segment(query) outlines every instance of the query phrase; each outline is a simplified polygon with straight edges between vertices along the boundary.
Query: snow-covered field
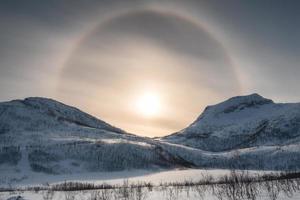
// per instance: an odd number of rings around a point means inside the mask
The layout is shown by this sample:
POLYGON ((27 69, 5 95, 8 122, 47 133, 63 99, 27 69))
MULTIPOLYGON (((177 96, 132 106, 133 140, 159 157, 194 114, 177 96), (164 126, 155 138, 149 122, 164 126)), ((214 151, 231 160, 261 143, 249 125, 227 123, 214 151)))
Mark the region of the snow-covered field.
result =
MULTIPOLYGON (((189 187, 164 186, 164 184, 171 183, 175 183, 189 181, 195 182, 200 180, 207 176, 211 176, 215 178, 230 174, 230 170, 207 170, 190 169, 186 170, 179 170, 161 171, 157 172, 151 171, 141 170, 105 173, 92 173, 82 174, 79 176, 73 175, 68 177, 62 176, 38 176, 32 179, 27 179, 13 186, 23 188, 31 185, 51 185, 61 183, 65 180, 70 181, 99 184, 104 184, 126 186, 143 182, 149 182, 153 184, 153 187, 127 189, 127 191, 123 189, 90 190, 72 191, 65 192, 59 191, 52 192, 46 191, 24 191, 0 192, 0 200, 11 200, 15 199, 36 200, 105 200, 116 200, 120 199, 129 200, 197 200, 201 199, 214 200, 232 200, 222 195, 223 192, 222 187, 217 188, 207 187, 199 187, 195 186, 189 187), (127 192, 128 196, 124 195, 127 192)), ((271 194, 277 194, 276 198, 271 195, 266 191, 260 191, 256 198, 256 199, 269 200, 293 199, 292 200, 300 199, 300 194, 296 192, 291 195, 290 196, 283 192, 273 193, 271 194)), ((250 175, 264 174, 270 172, 254 171, 248 171, 250 175)), ((238 199, 231 199, 234 200, 240 200, 238 199)))
MULTIPOLYGON (((128 180, 132 183, 143 182, 150 182, 157 185, 161 183, 178 182, 191 181, 195 182, 201 180, 205 176, 211 176, 215 178, 225 175, 230 173, 230 170, 216 169, 205 170, 199 169, 175 169, 173 170, 158 170, 154 171, 146 170, 130 170, 115 172, 95 172, 75 174, 51 175, 46 174, 42 173, 37 173, 31 172, 29 177, 21 179, 16 182, 11 182, 5 185, 5 175, 2 175, 2 184, 0 184, 3 187, 8 186, 19 187, 40 185, 44 185, 60 183, 66 181, 83 182, 99 184, 107 183, 108 184, 118 184, 123 183, 124 180, 128 180)), ((260 174, 265 174, 273 171, 259 171, 249 170, 248 173, 253 175, 260 174)), ((12 176, 11 174, 7 174, 8 178, 12 176)))
MULTIPOLYGON (((29 178, 20 179, 18 182, 8 184, 11 186, 21 187, 31 185, 40 185, 53 184, 63 182, 66 180, 71 181, 77 181, 92 182, 96 184, 100 184, 104 183, 111 184, 117 184, 122 183, 125 179, 131 182, 150 182, 154 184, 158 184, 168 182, 196 181, 200 181, 203 175, 211 175, 215 177, 226 174, 230 172, 229 170, 211 170, 189 169, 185 169, 181 170, 177 169, 178 170, 170 170, 166 171, 164 170, 160 171, 138 170, 134 170, 115 172, 102 172, 74 174, 56 175, 49 175, 41 173, 31 173, 29 178)), ((0 186, 8 186, 7 184, 3 183, 0 186)), ((252 173, 260 173, 257 171, 252 171, 252 173)), ((2 175, 2 179, 4 179, 6 175, 2 175)), ((11 177, 10 173, 7 177, 11 177)))
MULTIPOLYGON (((148 192, 145 197, 141 198, 141 200, 198 200, 202 199, 205 200, 219 200, 218 198, 210 194, 205 194, 202 198, 198 193, 194 191, 183 191, 176 197, 172 192, 168 191, 158 191, 154 190, 148 192)), ((55 200, 94 200, 93 196, 94 197, 98 195, 96 191, 81 191, 79 192, 54 192, 50 199, 55 200)), ((0 199, 7 200, 45 200, 49 199, 47 195, 47 192, 43 191, 44 192, 24 192, 6 193, 0 194, 0 199), (18 199, 18 195, 19 196, 23 197, 18 199)), ((300 195, 297 194, 290 198, 281 194, 276 200, 300 200, 300 195)), ((267 195, 263 195, 256 200, 266 200, 271 199, 267 195)), ((112 200, 121 200, 125 198, 114 198, 113 196, 112 200)), ((99 200, 106 199, 100 197, 99 200)))

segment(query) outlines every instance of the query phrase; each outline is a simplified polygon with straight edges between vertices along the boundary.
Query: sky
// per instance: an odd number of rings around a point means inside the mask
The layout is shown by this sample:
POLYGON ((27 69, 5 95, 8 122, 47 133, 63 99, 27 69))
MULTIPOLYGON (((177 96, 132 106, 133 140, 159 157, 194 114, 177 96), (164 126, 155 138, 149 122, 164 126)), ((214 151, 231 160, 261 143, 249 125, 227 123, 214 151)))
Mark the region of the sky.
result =
POLYGON ((94 0, 80 1, 54 0, 48 1, 30 0, 24 1, 2 0, 0 6, 0 101, 6 101, 33 96, 52 98, 67 104, 74 106, 126 131, 140 135, 151 137, 167 135, 183 129, 195 120, 207 105, 213 105, 233 96, 257 93, 278 102, 300 102, 300 11, 300 2, 296 0, 205 0, 169 0, 124 0, 120 1, 108 0, 94 0))

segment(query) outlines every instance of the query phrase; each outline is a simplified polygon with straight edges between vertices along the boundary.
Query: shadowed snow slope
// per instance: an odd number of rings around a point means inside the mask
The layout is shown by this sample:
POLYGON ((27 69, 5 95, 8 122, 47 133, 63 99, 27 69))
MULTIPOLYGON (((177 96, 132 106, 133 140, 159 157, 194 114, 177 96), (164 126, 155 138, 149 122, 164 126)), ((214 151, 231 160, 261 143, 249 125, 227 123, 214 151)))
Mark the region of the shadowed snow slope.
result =
POLYGON ((72 107, 66 105, 51 99, 42 98, 36 97, 31 97, 24 100, 16 100, 9 102, 2 103, 0 106, 0 116, 2 128, 2 133, 6 129, 35 129, 33 130, 42 129, 46 129, 55 125, 58 126, 65 126, 63 127, 74 125, 82 126, 110 131, 117 133, 125 133, 120 129, 112 126, 96 118, 81 111, 76 108, 72 107))
POLYGON ((40 98, 28 98, 24 100, 16 100, 8 102, 0 103, 0 181, 5 182, 6 178, 16 180, 30 177, 34 173, 57 174, 66 174, 103 171, 116 171, 128 169, 151 169, 180 167, 191 166, 186 161, 178 157, 167 152, 150 139, 139 137, 128 133, 118 128, 114 127, 75 108, 71 107, 50 99, 40 98), (10 175, 15 176, 12 179, 10 175))

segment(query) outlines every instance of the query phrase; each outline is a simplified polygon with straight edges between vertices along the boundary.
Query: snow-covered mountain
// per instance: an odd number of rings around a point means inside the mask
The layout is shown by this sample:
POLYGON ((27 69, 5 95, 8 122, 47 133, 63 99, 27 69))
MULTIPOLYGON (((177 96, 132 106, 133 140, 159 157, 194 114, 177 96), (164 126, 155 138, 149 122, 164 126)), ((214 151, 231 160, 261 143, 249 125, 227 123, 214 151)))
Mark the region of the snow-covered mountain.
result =
POLYGON ((65 129, 69 127, 73 127, 77 125, 82 127, 93 128, 101 130, 105 130, 122 134, 126 132, 118 128, 112 126, 103 121, 100 120, 77 109, 51 99, 42 98, 36 97, 32 97, 21 100, 14 100, 9 102, 5 102, 0 104, 0 134, 7 131, 18 130, 24 131, 25 130, 34 131, 43 130, 55 127, 56 128, 61 128, 65 129))
POLYGON ((58 174, 67 175, 106 171, 118 171, 130 169, 155 169, 185 167, 210 168, 237 168, 279 170, 293 170, 300 169, 300 104, 277 104, 256 94, 245 96, 235 97, 216 105, 207 107, 203 113, 188 127, 177 133, 161 138, 155 139, 140 137, 126 132, 75 108, 50 99, 42 98, 30 98, 0 103, 0 185, 20 182, 38 177, 42 174, 47 177, 58 174))
POLYGON ((79 110, 50 99, 40 98, 28 98, 24 100, 16 100, 8 102, 0 103, 0 182, 9 182, 12 180, 21 180, 27 177, 30 177, 37 173, 50 174, 67 174, 106 171, 116 171, 128 169, 146 169, 169 168, 191 166, 185 160, 166 151, 153 140, 136 136, 126 132, 79 110))
POLYGON ((208 106, 200 116, 188 127, 178 132, 160 139, 161 142, 165 142, 169 144, 177 144, 176 148, 169 145, 167 149, 171 148, 173 153, 180 156, 186 160, 192 162, 196 167, 213 168, 235 168, 281 170, 300 170, 300 103, 276 103, 257 94, 251 95, 234 97, 214 106, 208 106))
POLYGON ((231 98, 219 104, 207 107, 201 115, 189 126, 179 132, 166 137, 163 140, 174 143, 182 144, 188 146, 208 151, 218 152, 252 147, 265 146, 272 146, 277 145, 279 146, 299 143, 300 139, 300 103, 276 103, 257 94, 253 94, 246 96, 239 96, 231 98))

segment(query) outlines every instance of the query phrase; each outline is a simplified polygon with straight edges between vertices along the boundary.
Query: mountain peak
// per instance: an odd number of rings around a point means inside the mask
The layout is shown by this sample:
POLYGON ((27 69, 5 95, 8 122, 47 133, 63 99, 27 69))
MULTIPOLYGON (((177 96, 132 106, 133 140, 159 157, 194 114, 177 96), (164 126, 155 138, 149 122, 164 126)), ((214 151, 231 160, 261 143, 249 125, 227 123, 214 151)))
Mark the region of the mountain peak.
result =
POLYGON ((70 106, 68 106, 60 102, 49 98, 39 97, 28 97, 21 101, 23 104, 32 106, 36 108, 41 108, 46 106, 46 107, 54 109, 56 106, 56 108, 63 107, 69 107, 74 108, 70 106))
POLYGON ((22 103, 29 106, 39 109, 48 109, 55 110, 59 111, 70 110, 81 112, 83 112, 75 107, 71 106, 70 106, 56 100, 50 98, 40 97, 28 97, 23 100, 21 100, 22 103))
POLYGON ((219 106, 224 108, 224 112, 227 113, 232 112, 238 109, 239 110, 241 110, 247 107, 252 107, 266 104, 273 103, 273 101, 265 98, 256 93, 252 94, 243 96, 239 96, 233 97, 224 102, 219 104, 219 106))
POLYGON ((218 104, 212 106, 208 106, 205 110, 204 113, 198 118, 202 118, 203 114, 206 114, 212 112, 215 114, 225 113, 229 113, 242 110, 246 108, 254 108, 262 105, 275 103, 272 100, 265 98, 260 95, 256 93, 252 93, 254 94, 233 97, 218 104))
MULTIPOLYGON (((103 121, 74 107, 73 107, 52 99, 40 97, 29 97, 22 100, 12 100, 14 101, 0 103, 0 110, 2 114, 2 117, 6 124, 9 124, 13 122, 17 123, 22 124, 27 127, 35 123, 40 125, 40 129, 47 128, 50 126, 56 126, 60 124, 66 123, 79 126, 87 127, 109 131, 117 133, 126 133, 126 132, 103 121), (26 123, 26 121, 30 121, 30 123, 26 123)), ((34 128, 39 126, 32 125, 34 128)), ((14 127, 20 127, 18 126, 12 125, 14 127)), ((4 121, 1 122, 4 123, 4 121)))
POLYGON ((275 145, 281 144, 283 138, 291 138, 300 136, 299 126, 300 122, 300 104, 278 104, 257 94, 249 94, 251 95, 233 97, 225 101, 215 105, 207 107, 201 115, 188 127, 166 138, 167 141, 172 141, 176 143, 183 143, 190 146, 199 148, 203 150, 217 151, 230 150, 236 148, 242 148, 251 147, 262 144, 275 145))
POLYGON ((265 98, 262 96, 256 93, 252 93, 254 94, 239 96, 234 97, 227 99, 229 100, 227 100, 223 102, 233 102, 235 103, 246 102, 252 101, 250 102, 255 102, 259 103, 264 102, 272 103, 273 101, 269 99, 265 98))
POLYGON ((33 101, 40 102, 59 102, 50 98, 40 97, 28 97, 24 99, 24 101, 28 101, 35 102, 33 101))

